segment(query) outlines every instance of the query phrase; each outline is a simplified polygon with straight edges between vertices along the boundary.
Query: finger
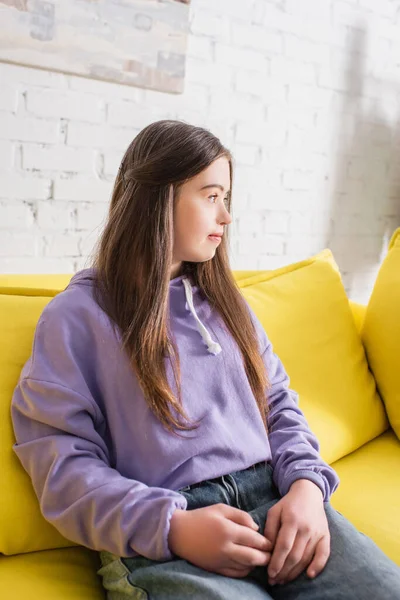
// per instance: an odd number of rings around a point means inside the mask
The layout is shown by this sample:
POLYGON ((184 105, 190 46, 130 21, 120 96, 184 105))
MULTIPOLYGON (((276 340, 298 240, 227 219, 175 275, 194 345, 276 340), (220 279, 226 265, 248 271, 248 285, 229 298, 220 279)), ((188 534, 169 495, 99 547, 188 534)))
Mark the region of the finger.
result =
POLYGON ((229 552, 229 558, 239 567, 253 567, 268 564, 271 555, 267 552, 263 552, 243 545, 238 545, 233 543, 229 552))
POLYGON ((276 577, 276 582, 281 583, 286 583, 295 580, 306 568, 310 563, 313 557, 315 548, 315 541, 312 539, 310 539, 304 551, 303 556, 297 565, 295 565, 291 571, 283 578, 281 574, 277 579, 276 577))
POLYGON ((218 571, 218 572, 223 575, 228 577, 241 578, 246 577, 250 571, 252 569, 246 568, 239 569, 229 568, 224 568, 218 571))
POLYGON ((247 512, 237 508, 222 504, 221 506, 225 517, 230 520, 240 525, 250 527, 253 531, 257 531, 258 525, 253 519, 247 512))
POLYGON ((268 511, 265 525, 264 532, 265 537, 271 541, 272 545, 274 545, 278 534, 281 522, 281 511, 278 506, 278 511, 272 508, 268 511))
POLYGON ((330 536, 331 535, 327 534, 320 539, 316 545, 314 557, 312 561, 307 570, 307 575, 312 578, 319 574, 324 568, 329 558, 330 554, 330 536))
POLYGON ((234 538, 233 540, 235 543, 250 547, 264 551, 272 551, 272 543, 263 535, 255 531, 252 531, 250 528, 235 524, 234 534, 234 538))
POLYGON ((288 555, 291 550, 297 534, 297 528, 292 524, 283 524, 279 531, 268 569, 268 576, 273 579, 282 568, 288 555))
POLYGON ((304 556, 305 551, 310 539, 310 534, 298 531, 291 550, 287 556, 282 568, 277 574, 274 579, 279 582, 282 581, 286 581, 288 575, 302 560, 304 556))

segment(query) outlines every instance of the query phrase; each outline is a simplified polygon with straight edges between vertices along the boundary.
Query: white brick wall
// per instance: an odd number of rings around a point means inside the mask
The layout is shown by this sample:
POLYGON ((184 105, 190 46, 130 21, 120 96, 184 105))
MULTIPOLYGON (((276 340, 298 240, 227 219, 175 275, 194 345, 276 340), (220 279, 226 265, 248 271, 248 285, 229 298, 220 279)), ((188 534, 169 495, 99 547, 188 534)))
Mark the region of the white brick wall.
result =
POLYGON ((159 118, 178 118, 210 128, 234 152, 236 167, 233 195, 233 222, 231 228, 231 265, 236 269, 273 268, 305 258, 327 247, 331 248, 340 267, 349 297, 366 303, 393 230, 400 225, 399 127, 400 53, 400 0, 248 0, 244 9, 242 0, 192 0, 184 95, 175 95, 0 63, 0 272, 73 272, 86 265, 106 217, 113 181, 125 148, 142 127, 159 118))

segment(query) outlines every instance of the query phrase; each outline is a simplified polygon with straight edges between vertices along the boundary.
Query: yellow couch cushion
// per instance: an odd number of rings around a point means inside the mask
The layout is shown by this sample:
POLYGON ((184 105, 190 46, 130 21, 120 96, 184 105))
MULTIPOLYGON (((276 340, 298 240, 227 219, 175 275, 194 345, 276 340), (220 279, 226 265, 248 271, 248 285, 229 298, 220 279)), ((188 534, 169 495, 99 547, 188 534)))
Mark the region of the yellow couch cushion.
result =
POLYGON ((0 275, 0 294, 26 295, 47 296, 53 297, 67 286, 73 274, 10 274, 4 275, 0 275))
POLYGON ((0 557, 0 584, 1 598, 13 600, 105 600, 106 596, 105 591, 102 586, 101 579, 97 572, 100 567, 100 561, 97 553, 82 547, 50 550, 8 557, 0 557))
POLYGON ((42 517, 37 499, 32 486, 31 481, 12 449, 15 442, 10 411, 11 398, 22 368, 31 353, 34 332, 37 321, 44 307, 50 300, 51 296, 40 296, 0 294, 0 441, 0 463, 2 467, 0 471, 0 553, 13 554, 69 545, 73 543, 66 540, 42 517))
POLYGON ((390 429, 354 452, 336 462, 332 465, 340 477, 340 484, 332 497, 331 502, 334 508, 340 512, 361 531, 373 539, 378 546, 395 562, 400 566, 399 521, 400 473, 400 443, 394 432, 390 429))
POLYGON ((320 441, 320 453, 328 463, 334 462, 385 431, 389 426, 383 405, 377 393, 374 380, 369 370, 364 350, 337 265, 330 250, 326 249, 306 260, 272 271, 250 276, 237 282, 241 291, 260 320, 272 343, 276 354, 280 357, 290 378, 290 387, 299 393, 300 405, 312 430, 320 441))
POLYGON ((390 241, 388 252, 380 268, 367 308, 362 337, 365 346, 369 364, 376 381, 379 392, 384 402, 391 425, 400 440, 400 227, 394 233, 390 241))

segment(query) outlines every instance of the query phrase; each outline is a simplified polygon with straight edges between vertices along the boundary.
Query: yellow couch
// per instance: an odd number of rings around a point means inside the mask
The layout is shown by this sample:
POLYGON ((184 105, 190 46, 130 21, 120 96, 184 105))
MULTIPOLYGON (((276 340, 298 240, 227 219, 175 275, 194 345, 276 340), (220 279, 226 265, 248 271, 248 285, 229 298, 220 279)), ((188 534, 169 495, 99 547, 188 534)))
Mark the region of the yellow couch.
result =
MULTIPOLYGON (((341 481, 331 500, 331 504, 374 541, 400 566, 399 524, 400 520, 400 442, 390 424, 387 413, 368 362, 362 335, 367 307, 348 301, 339 271, 331 252, 327 249, 308 259, 273 271, 235 271, 234 275, 244 295, 262 322, 291 379, 291 388, 299 392, 300 404, 312 429, 319 439, 321 456, 335 468, 341 481)), ((10 411, 10 401, 22 367, 30 354, 36 321, 45 305, 67 285, 71 275, 2 275, 0 279, 0 391, 1 428, 0 445, 1 482, 0 513, 0 596, 12 600, 39 598, 43 600, 84 600, 106 598, 96 571, 100 567, 97 552, 79 546, 64 538, 42 516, 30 480, 12 450, 14 439, 10 411)), ((373 347, 372 333, 367 344, 373 347)), ((400 247, 400 234, 395 245, 400 247)))

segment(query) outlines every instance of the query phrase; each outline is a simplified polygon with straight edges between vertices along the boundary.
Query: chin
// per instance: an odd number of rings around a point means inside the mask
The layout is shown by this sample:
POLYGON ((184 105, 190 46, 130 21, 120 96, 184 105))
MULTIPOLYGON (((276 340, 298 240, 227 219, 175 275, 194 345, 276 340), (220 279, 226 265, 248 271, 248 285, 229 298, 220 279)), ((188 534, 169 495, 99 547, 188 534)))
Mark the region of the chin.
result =
POLYGON ((211 259, 215 256, 216 248, 214 249, 206 249, 208 250, 197 254, 193 253, 192 255, 187 255, 184 260, 187 262, 205 262, 211 259))

